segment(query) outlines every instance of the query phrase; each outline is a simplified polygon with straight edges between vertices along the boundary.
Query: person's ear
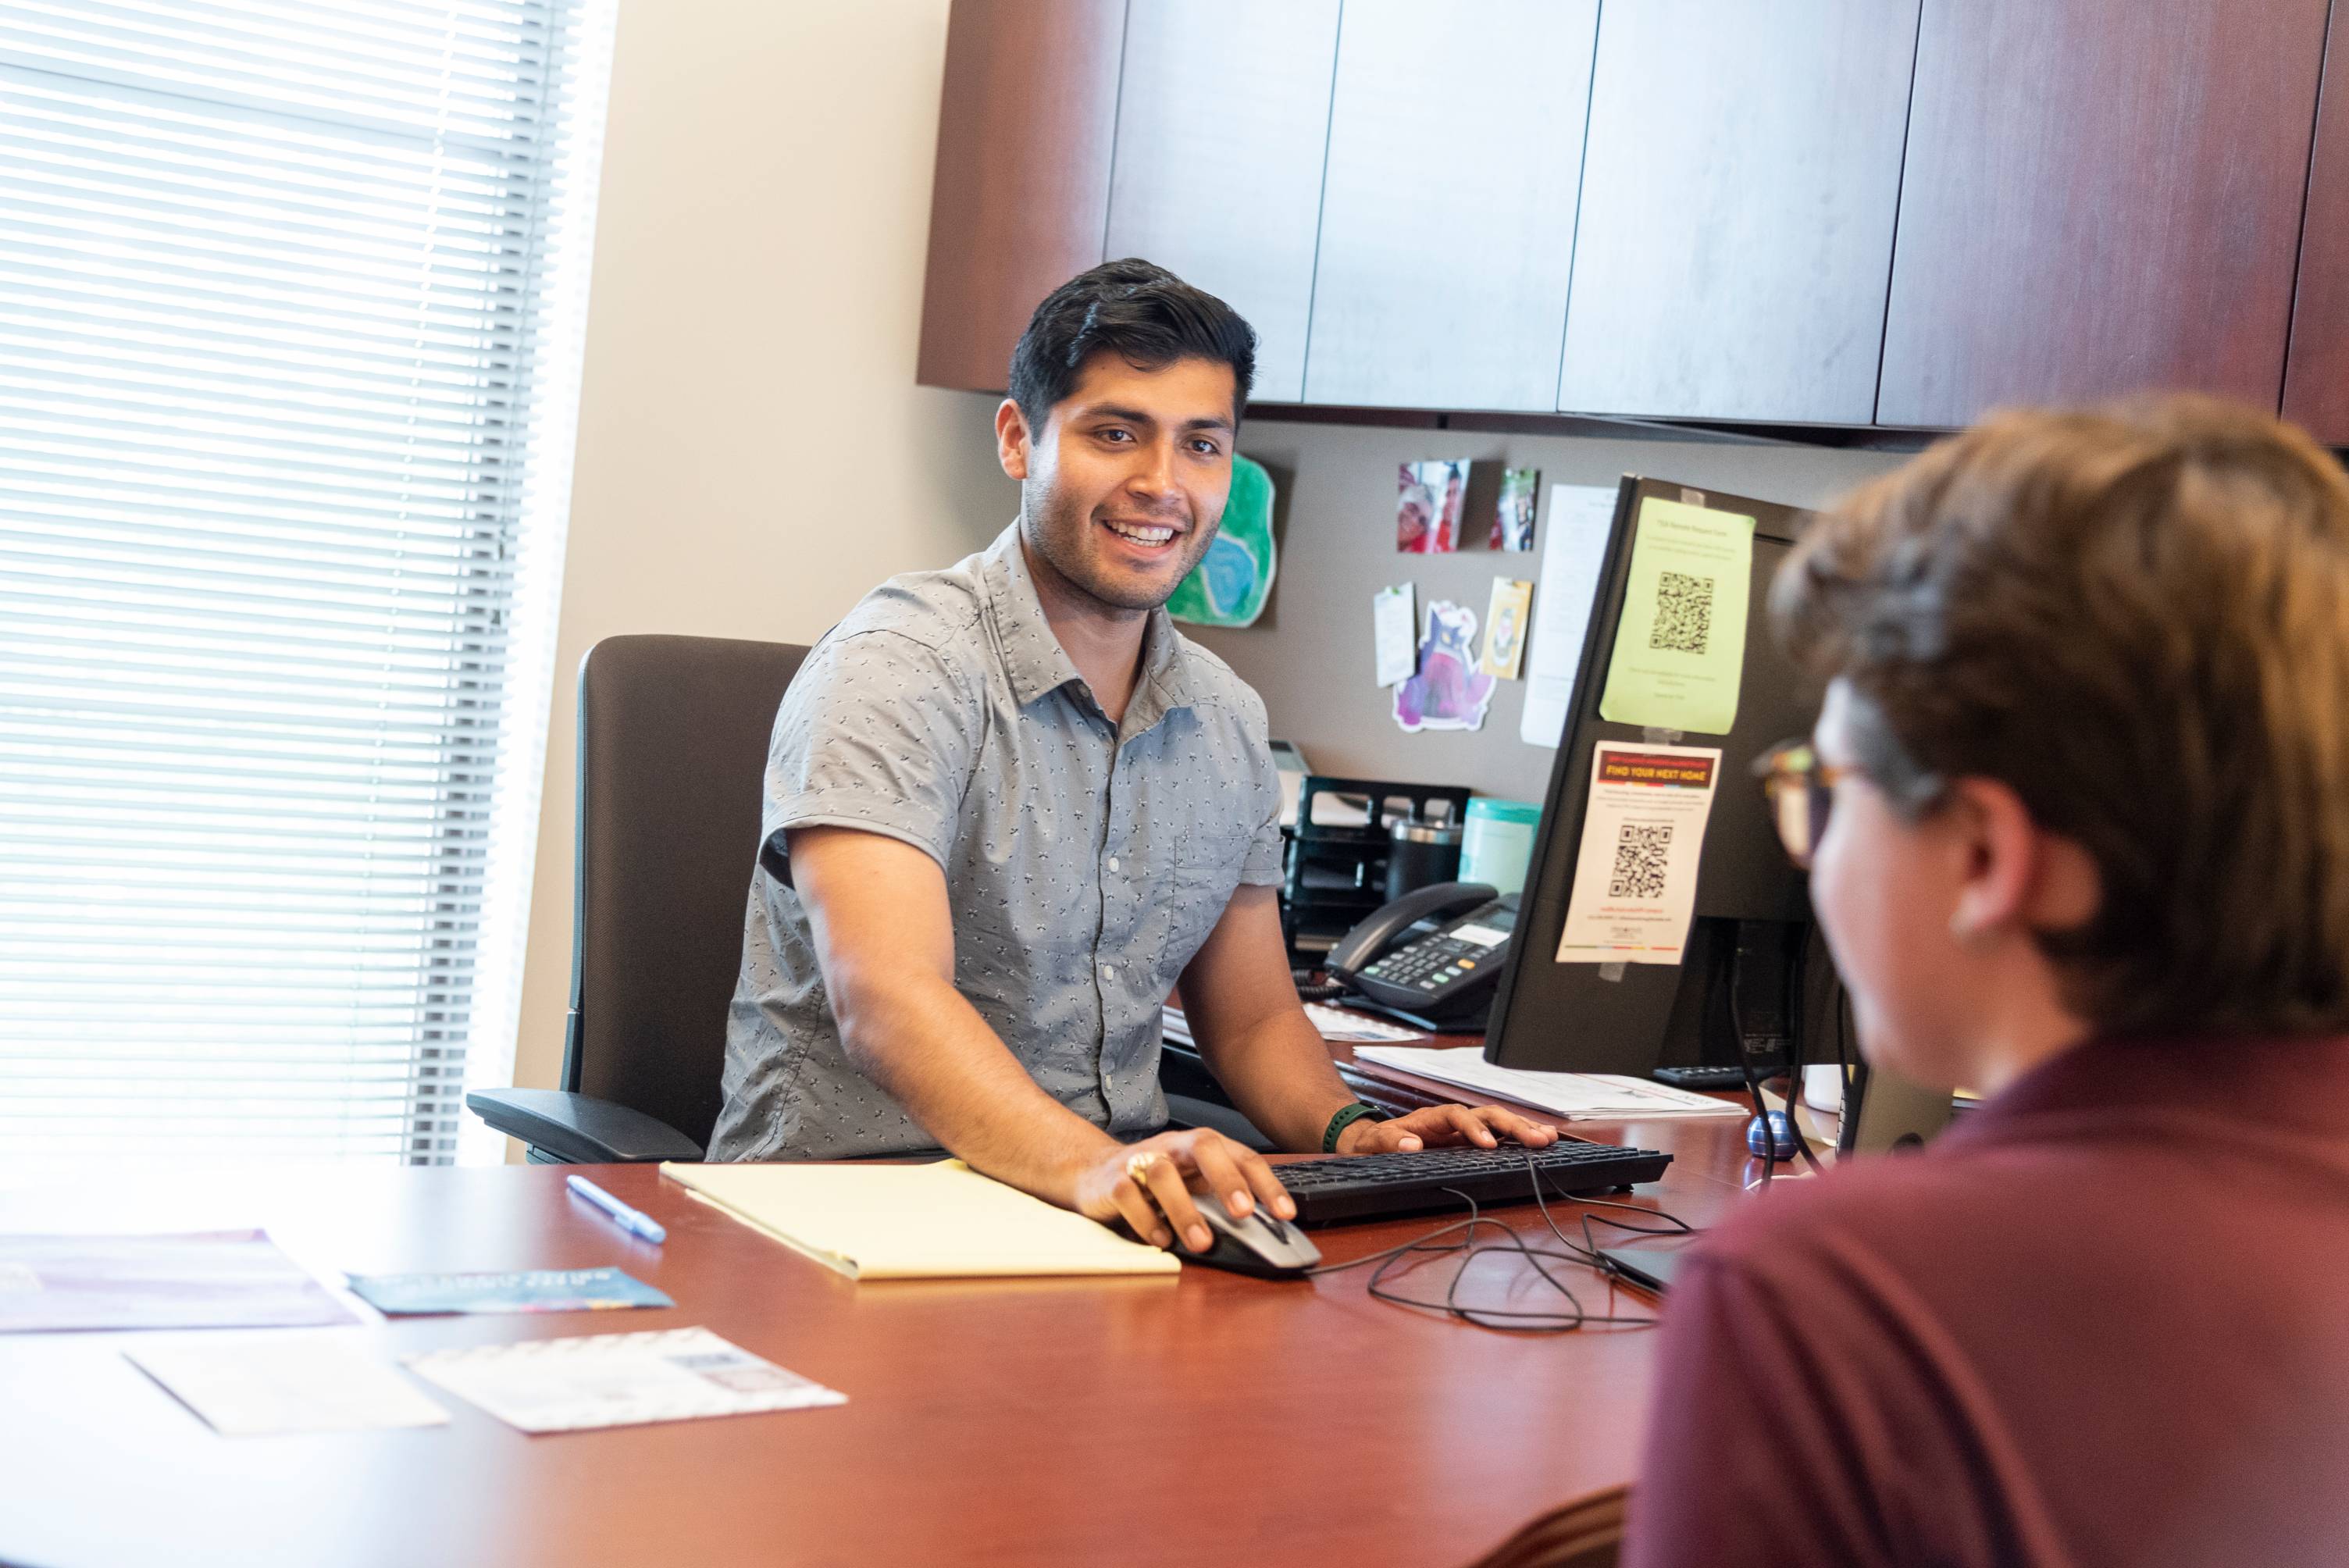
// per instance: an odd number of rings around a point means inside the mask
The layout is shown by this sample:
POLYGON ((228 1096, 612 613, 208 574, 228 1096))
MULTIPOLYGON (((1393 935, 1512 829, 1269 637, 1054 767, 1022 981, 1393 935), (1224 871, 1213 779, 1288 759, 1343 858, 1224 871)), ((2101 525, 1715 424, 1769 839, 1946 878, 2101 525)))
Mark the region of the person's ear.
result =
POLYGON ((2039 872, 2039 832, 2019 796, 2009 787, 1993 779, 1968 777, 1956 781, 1937 810, 1950 852, 1958 859, 1958 896, 1949 920, 1951 933, 1962 945, 1976 945, 1993 934, 2023 930, 2028 923, 2033 888, 2039 872))
POLYGON ((999 460, 1004 473, 1012 480, 1023 481, 1030 477, 1030 437, 1025 418, 1015 400, 1007 397, 998 407, 995 423, 999 442, 999 460))
POLYGON ((2101 901, 2101 880, 2092 856, 2075 841, 2040 827, 2014 789, 1993 779, 1959 779, 1943 809, 1963 864, 1959 899, 1951 917, 1951 933, 1962 942, 2004 928, 2019 933, 2074 929, 2092 920, 2101 901))

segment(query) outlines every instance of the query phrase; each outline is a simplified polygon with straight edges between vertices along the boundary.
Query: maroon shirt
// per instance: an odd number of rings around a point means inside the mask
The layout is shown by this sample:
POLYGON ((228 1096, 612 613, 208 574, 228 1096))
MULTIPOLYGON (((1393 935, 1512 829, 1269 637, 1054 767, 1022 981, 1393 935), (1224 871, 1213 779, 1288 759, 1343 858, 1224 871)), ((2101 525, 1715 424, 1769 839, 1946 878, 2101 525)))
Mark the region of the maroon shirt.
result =
POLYGON ((1642 1565, 2349 1563, 2349 1039, 2208 1044, 2095 1043, 2044 1064, 1910 1159, 1886 1158, 1775 1190, 1707 1238, 1679 1272, 1664 1314, 1661 1377, 1623 1562, 1642 1565))

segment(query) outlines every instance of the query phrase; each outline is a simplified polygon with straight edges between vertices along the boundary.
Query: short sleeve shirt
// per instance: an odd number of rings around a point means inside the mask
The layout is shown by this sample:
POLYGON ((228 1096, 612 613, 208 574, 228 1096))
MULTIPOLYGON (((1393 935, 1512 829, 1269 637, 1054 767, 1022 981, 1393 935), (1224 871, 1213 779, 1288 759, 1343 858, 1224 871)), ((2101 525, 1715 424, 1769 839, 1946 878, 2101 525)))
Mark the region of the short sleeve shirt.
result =
POLYGON ((952 569, 896 577, 866 597, 811 654, 780 706, 766 774, 760 862, 749 893, 742 963, 730 1016, 722 1109, 709 1153, 712 1160, 837 1158, 927 1150, 938 1141, 846 1058, 812 944, 807 914, 789 877, 785 830, 833 824, 895 838, 933 857, 945 873, 953 924, 956 986, 1049 1095, 1116 1136, 1151 1131, 1166 1120, 1157 1077, 1162 1003, 1241 884, 1280 880, 1279 790, 1262 700, 1219 659, 1182 636, 1162 609, 1148 617, 1141 677, 1120 724, 1108 719, 1047 623, 1014 526, 952 569))

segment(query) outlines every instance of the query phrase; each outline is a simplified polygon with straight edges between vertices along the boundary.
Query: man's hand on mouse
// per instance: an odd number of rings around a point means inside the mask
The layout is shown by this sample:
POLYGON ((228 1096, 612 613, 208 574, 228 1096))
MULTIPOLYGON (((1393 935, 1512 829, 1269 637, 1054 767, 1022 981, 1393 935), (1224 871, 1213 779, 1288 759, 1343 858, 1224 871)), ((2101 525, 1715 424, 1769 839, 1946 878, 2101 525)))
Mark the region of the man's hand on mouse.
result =
POLYGON ((1547 1147, 1561 1136, 1555 1126, 1527 1119, 1498 1107, 1446 1104, 1425 1108, 1389 1120, 1365 1118, 1350 1124, 1340 1136, 1337 1153, 1350 1155, 1415 1150, 1427 1147, 1464 1144, 1489 1149, 1497 1147, 1504 1137, 1534 1149, 1547 1147))
POLYGON ((1105 1222, 1122 1219, 1136 1235, 1161 1248, 1172 1248, 1178 1233, 1190 1252, 1205 1252, 1213 1245, 1214 1236, 1197 1211, 1199 1202, 1219 1202, 1233 1218, 1244 1217, 1260 1204, 1283 1221, 1295 1219, 1296 1205, 1260 1154, 1209 1129, 1164 1131, 1106 1153, 1081 1174, 1075 1186, 1076 1208, 1089 1217, 1105 1222))
MULTIPOLYGON (((1199 1215, 1198 1204, 1216 1201, 1236 1219, 1261 1205, 1282 1220, 1295 1219, 1295 1204, 1263 1156, 1209 1129, 1167 1131, 1106 1153, 1078 1178, 1076 1195, 1079 1211, 1102 1222, 1123 1220, 1133 1233, 1162 1248, 1172 1248, 1178 1233, 1188 1251, 1204 1252, 1213 1245, 1213 1234, 1199 1215)), ((1557 1128, 1493 1106, 1439 1105, 1391 1119, 1358 1119, 1341 1132, 1337 1152, 1348 1155, 1413 1150, 1444 1144, 1497 1148, 1504 1138, 1535 1149, 1548 1147, 1561 1136, 1557 1128)))

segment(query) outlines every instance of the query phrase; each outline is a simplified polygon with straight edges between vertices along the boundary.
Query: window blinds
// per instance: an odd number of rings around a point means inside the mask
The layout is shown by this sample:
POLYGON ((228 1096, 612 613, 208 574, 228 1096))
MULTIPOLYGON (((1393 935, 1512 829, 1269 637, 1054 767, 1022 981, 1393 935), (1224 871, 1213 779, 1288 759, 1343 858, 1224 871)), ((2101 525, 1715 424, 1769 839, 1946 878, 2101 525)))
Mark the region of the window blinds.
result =
POLYGON ((454 1154, 469 1047, 509 1050, 543 727, 610 16, 592 0, 0 0, 0 1159, 154 1155, 447 1161, 454 1154))

